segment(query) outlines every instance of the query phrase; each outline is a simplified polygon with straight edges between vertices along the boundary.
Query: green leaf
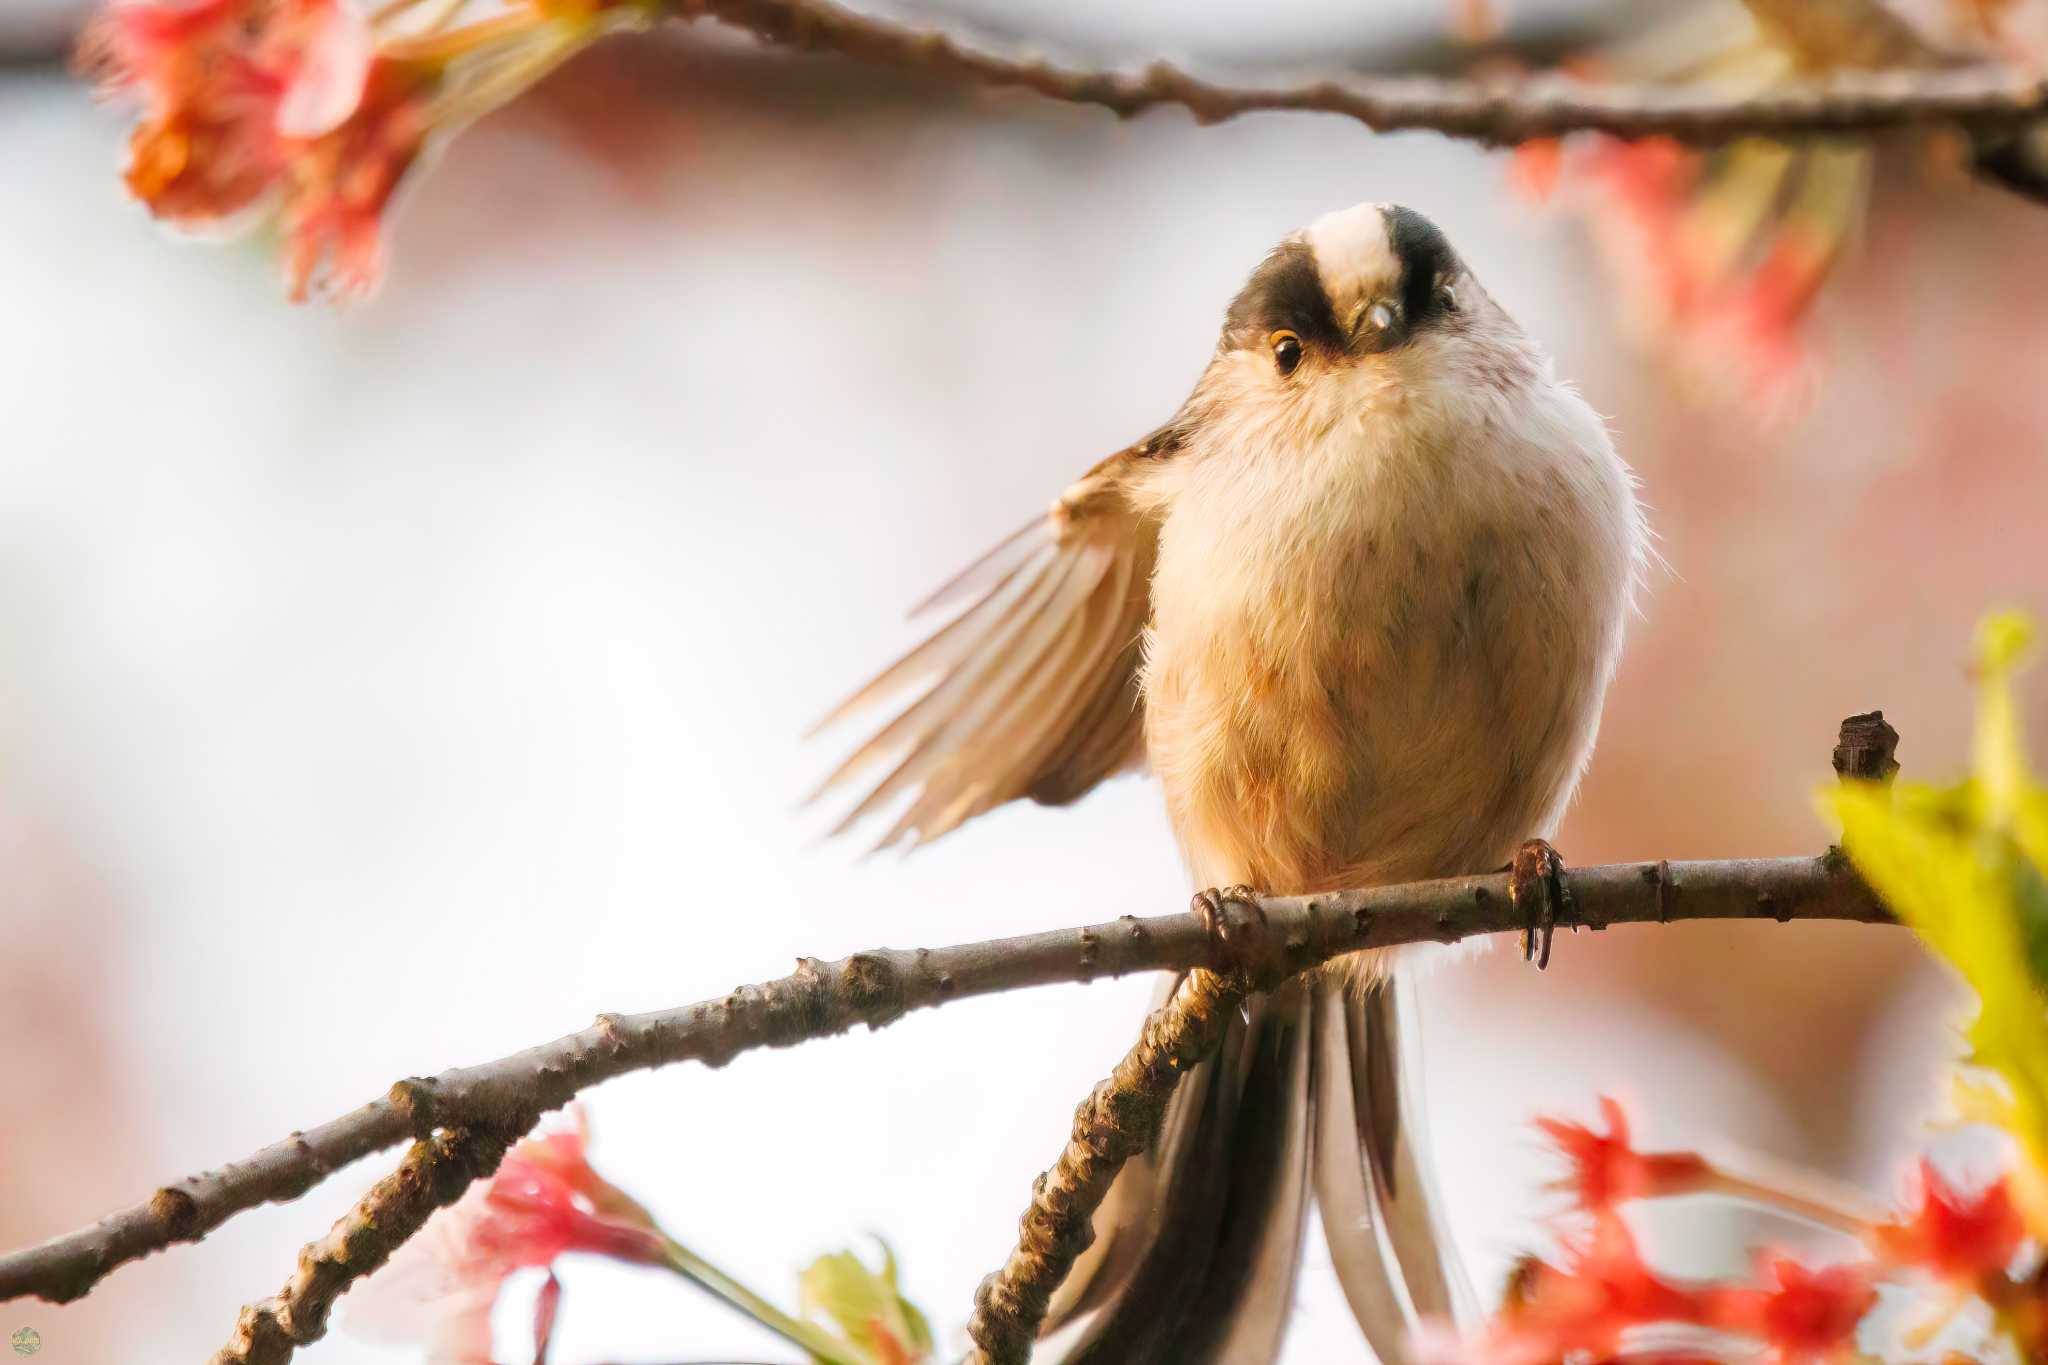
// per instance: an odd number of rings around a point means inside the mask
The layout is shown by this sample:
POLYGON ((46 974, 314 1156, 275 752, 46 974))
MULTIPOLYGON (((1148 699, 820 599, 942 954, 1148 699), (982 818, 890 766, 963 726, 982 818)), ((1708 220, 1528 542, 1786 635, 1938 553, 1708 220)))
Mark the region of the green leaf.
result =
MULTIPOLYGON (((1973 776, 1952 789, 1851 781, 1823 793, 1823 802, 1842 822, 1844 851, 1882 899, 1961 975, 1978 996, 1979 1010, 1966 1032, 1970 1064, 1996 1076, 1998 1087, 1971 1086, 1970 1109, 2011 1129, 2028 1154, 2037 1175, 2048 1175, 2048 792, 2035 785, 2026 761, 2010 684, 2011 674, 2029 650, 2034 631, 2024 616, 2009 614, 1988 619, 1979 630, 1977 674, 1980 690, 1973 776)), ((2048 1196, 2029 1209, 2037 1233, 2048 1232, 2048 1196)), ((2032 1181, 2032 1187, 2048 1193, 2048 1179, 2032 1181)))
POLYGON ((2016 850, 2011 862, 2012 887, 2011 894, 2024 946, 2026 963, 2037 990, 2048 992, 2048 879, 2039 867, 2016 850))
POLYGON ((805 1316, 836 1326, 846 1339, 872 1359, 882 1363, 918 1359, 930 1353, 934 1342, 927 1318, 899 1293, 897 1260, 887 1243, 878 1238, 883 1258, 880 1270, 870 1269, 852 1250, 828 1254, 815 1260, 800 1276, 800 1305, 805 1316))

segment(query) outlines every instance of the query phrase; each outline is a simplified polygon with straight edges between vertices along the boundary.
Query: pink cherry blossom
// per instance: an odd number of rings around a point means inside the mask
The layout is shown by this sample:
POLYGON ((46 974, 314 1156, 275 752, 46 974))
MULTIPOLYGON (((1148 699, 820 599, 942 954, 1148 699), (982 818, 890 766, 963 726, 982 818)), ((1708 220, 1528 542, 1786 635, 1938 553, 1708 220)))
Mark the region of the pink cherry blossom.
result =
MULTIPOLYGON (((571 1253, 595 1254, 636 1264, 666 1265, 665 1240, 647 1211, 597 1174, 587 1161, 588 1134, 578 1110, 568 1126, 531 1137, 513 1147, 491 1179, 473 1186, 457 1203, 443 1210, 376 1275, 350 1298, 349 1327, 353 1333, 376 1339, 425 1343, 430 1361, 469 1365, 491 1359, 490 1316, 506 1281, 520 1270, 549 1267, 571 1253)), ((559 1287, 544 1291, 537 1311, 536 1338, 544 1351, 558 1302, 559 1287)))

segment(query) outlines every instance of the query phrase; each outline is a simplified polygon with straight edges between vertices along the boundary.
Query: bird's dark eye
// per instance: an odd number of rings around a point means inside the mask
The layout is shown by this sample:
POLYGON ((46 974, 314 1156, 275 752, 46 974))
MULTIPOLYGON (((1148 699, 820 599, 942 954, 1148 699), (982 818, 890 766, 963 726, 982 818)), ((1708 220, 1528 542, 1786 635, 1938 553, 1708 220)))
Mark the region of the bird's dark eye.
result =
POLYGON ((1272 333, 1268 339, 1276 367, 1282 376, 1291 375, 1303 359, 1303 347, 1299 336, 1290 331, 1280 330, 1272 333))
POLYGON ((1438 286, 1437 294, 1440 305, 1446 311, 1456 311, 1458 307, 1458 300, 1455 288, 1449 283, 1444 283, 1438 286))

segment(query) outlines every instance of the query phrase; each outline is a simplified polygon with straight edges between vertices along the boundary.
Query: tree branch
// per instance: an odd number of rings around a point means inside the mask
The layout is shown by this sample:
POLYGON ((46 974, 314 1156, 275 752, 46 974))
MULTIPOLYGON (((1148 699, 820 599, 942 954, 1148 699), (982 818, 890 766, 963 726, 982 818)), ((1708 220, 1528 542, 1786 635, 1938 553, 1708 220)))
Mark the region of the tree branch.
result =
POLYGON ((980 1282, 968 1328, 974 1347, 966 1365, 1023 1365, 1055 1291, 1094 1238, 1092 1219, 1125 1161, 1147 1148, 1159 1130, 1168 1102, 1183 1075, 1217 1047, 1231 1014, 1246 999, 1247 981, 1198 969, 1185 977, 1169 1002, 1147 1018, 1138 1043, 1076 1110, 1071 1137, 1053 1168, 1035 1179, 1031 1203, 1020 1223, 1020 1238, 1001 1269, 980 1282))
MULTIPOLYGON (((1208 1058, 1221 1037, 1228 1010, 1239 1007, 1248 991, 1270 989, 1287 974, 1269 934, 1264 962, 1242 961, 1239 975, 1225 981, 1205 971, 1192 972, 1169 1002, 1149 1016, 1138 1043, 1077 1110, 1070 1138, 1054 1167, 1036 1178, 1015 1247, 1000 1270, 982 1280, 968 1328, 974 1347, 962 1365, 1026 1365, 1053 1295, 1094 1238, 1093 1219, 1123 1164, 1153 1142, 1182 1074, 1208 1058)), ((1549 964, 1551 931, 1558 924, 1576 927, 1575 919, 1597 928, 1614 921, 1611 912, 1579 913, 1572 900, 1573 882, 1546 841, 1532 840, 1521 846, 1507 875, 1510 902, 1518 906, 1526 889, 1544 888, 1538 968, 1549 964)), ((1896 775, 1898 734, 1878 711, 1849 716, 1841 724, 1831 762, 1838 779, 1888 782, 1896 775)), ((1668 919, 1669 866, 1660 862, 1645 875, 1656 887, 1657 919, 1668 919)), ((1756 909, 1781 920, 1790 917, 1768 888, 1757 889, 1756 909)), ((1536 954, 1538 920, 1525 926, 1524 957, 1536 954)), ((1236 922, 1224 931, 1234 935, 1259 926, 1236 922)), ((1833 849, 1821 862, 1835 868, 1843 860, 1833 849)))
POLYGON ((415 1143, 395 1171, 381 1181, 321 1239, 302 1248, 296 1272, 276 1296, 244 1307, 230 1341, 211 1358, 210 1365, 285 1365, 296 1349, 322 1338, 334 1302, 356 1279, 375 1271, 439 1209, 455 1201, 476 1180, 492 1175, 511 1143, 538 1119, 537 1113, 516 1130, 451 1129, 415 1143))
POLYGON ((1692 142, 1720 142, 1753 135, 1866 134, 1918 126, 1959 125, 1984 134, 2015 131, 2048 113, 2048 80, 1999 66, 1979 65, 1939 70, 1852 71, 1759 93, 1704 86, 1593 85, 1551 76, 1501 83, 1414 76, 1375 76, 1251 88, 1212 82, 1160 60, 1134 73, 1065 68, 1037 58, 998 55, 941 33, 913 30, 821 0, 669 0, 669 12, 685 19, 704 17, 745 31, 768 43, 894 65, 922 67, 984 85, 1027 89, 1054 100, 1098 106, 1125 118, 1160 105, 1180 106, 1204 124, 1268 110, 1324 112, 1350 117, 1379 132, 1427 130, 1495 146, 1579 131, 1599 131, 1626 137, 1669 136, 1692 142))
MULTIPOLYGON (((1214 1051, 1232 1011, 1253 991, 1269 990, 1296 972, 1338 954, 1323 951, 1313 898, 1261 900, 1261 907, 1307 903, 1307 925, 1282 931, 1253 919, 1226 930, 1231 975, 1193 970, 1166 1004, 1148 1016, 1137 1044, 1076 1110, 1070 1136, 1054 1166, 1035 1179, 1016 1243, 1002 1267, 979 1284, 967 1331, 974 1346, 962 1365, 1026 1365, 1052 1297, 1095 1236, 1093 1219, 1123 1165, 1153 1142, 1180 1079, 1214 1051)), ((1709 918, 1689 873, 1733 864, 1637 864, 1572 873, 1559 867, 1547 842, 1525 843, 1508 875, 1460 880, 1477 909, 1505 904, 1515 925, 1534 937, 1536 929, 1519 902, 1518 879, 1558 877, 1562 893, 1550 892, 1537 966, 1548 965, 1552 926, 1601 928, 1631 919, 1709 918), (1583 888, 1592 890, 1600 904, 1575 903, 1583 888), (1502 882, 1501 894, 1479 882, 1502 882), (1533 849, 1544 857, 1525 864, 1533 849)), ((1878 711, 1844 720, 1833 762, 1839 777, 1886 780, 1898 766, 1890 759, 1898 737, 1878 711)), ((1738 877, 1720 887, 1726 893, 1749 896, 1747 917, 1820 918, 1815 902, 1788 903, 1770 877, 1738 877)), ((1438 905, 1433 918, 1439 933, 1395 938, 1370 933, 1379 911, 1359 908, 1356 933, 1374 947, 1434 936, 1451 942, 1465 933, 1455 897, 1438 905)), ((1778 871, 1798 864, 1840 884, 1855 885, 1838 850, 1817 859, 1750 863, 1752 869, 1778 871)), ((1439 882, 1394 889, 1404 893, 1453 885, 1439 882)), ((1842 918, 1865 919, 1851 902, 1842 918)), ((1535 950, 1525 938, 1525 957, 1535 950)))
POLYGON ((1838 742, 1832 756, 1832 765, 1838 777, 1847 780, 1889 782, 1897 775, 1900 766, 1895 756, 1900 737, 1896 729, 1886 722, 1882 710, 1849 716, 1840 724, 1838 742))
MULTIPOLYGON (((1153 971, 1235 970, 1276 950, 1289 974, 1359 949, 1521 930, 1504 873, 1305 897, 1261 899, 1267 927, 1233 947, 1217 943, 1196 914, 1121 919, 1091 926, 928 950, 875 950, 832 962, 802 959, 792 975, 681 1008, 634 1015, 603 1015, 587 1029, 488 1063, 398 1082, 386 1096, 244 1158, 160 1189, 147 1202, 35 1247, 0 1257, 0 1302, 32 1295, 57 1303, 76 1300, 115 1267, 176 1243, 195 1241, 241 1210, 297 1197, 341 1165, 446 1127, 516 1135, 584 1089, 622 1074, 688 1060, 716 1067, 753 1048, 790 1046, 864 1025, 878 1030, 910 1011, 1019 988, 1153 971)), ((1811 919, 1888 922, 1890 917, 1838 856, 1621 865, 1576 869, 1567 875, 1578 909, 1570 927, 1699 919, 1811 919)))

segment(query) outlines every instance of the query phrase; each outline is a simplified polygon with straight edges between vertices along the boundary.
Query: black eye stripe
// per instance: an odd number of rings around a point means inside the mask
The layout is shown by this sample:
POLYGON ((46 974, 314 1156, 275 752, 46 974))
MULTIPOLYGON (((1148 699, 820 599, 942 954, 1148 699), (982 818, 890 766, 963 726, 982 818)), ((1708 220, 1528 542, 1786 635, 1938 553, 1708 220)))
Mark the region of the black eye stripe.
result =
MULTIPOLYGON (((1464 267, 1439 229, 1421 214, 1398 205, 1380 209, 1389 251, 1399 268, 1392 297, 1381 297, 1397 314, 1393 325, 1383 329, 1363 328, 1356 335, 1336 317, 1311 246, 1299 235, 1281 243, 1260 264, 1230 304, 1220 345, 1222 349, 1271 350, 1270 335, 1283 329, 1299 335, 1304 350, 1344 354, 1361 350, 1377 352, 1400 348, 1421 331, 1438 323, 1456 308, 1438 287, 1457 279, 1464 267)), ((1352 323, 1361 323, 1364 306, 1373 300, 1345 299, 1345 307, 1360 309, 1351 315, 1352 323)))
POLYGON ((1400 294, 1404 319, 1409 329, 1419 328, 1441 316, 1448 309, 1437 285, 1454 277, 1462 266, 1442 232, 1422 214, 1403 206, 1390 206, 1383 210, 1391 250, 1402 267, 1400 294))
POLYGON ((1306 345, 1320 345, 1340 349, 1346 345, 1310 248, 1300 239, 1289 239, 1268 255, 1230 305, 1225 322, 1225 335, 1230 344, 1244 346, 1263 345, 1272 331, 1294 331, 1306 345))

